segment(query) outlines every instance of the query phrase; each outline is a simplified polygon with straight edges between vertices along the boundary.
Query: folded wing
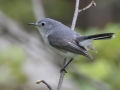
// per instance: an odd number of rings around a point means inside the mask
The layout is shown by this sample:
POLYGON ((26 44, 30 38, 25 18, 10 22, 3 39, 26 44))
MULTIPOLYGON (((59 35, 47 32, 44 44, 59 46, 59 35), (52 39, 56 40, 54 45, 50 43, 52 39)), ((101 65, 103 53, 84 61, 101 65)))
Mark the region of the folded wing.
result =
POLYGON ((93 59, 93 57, 88 53, 86 49, 80 46, 79 46, 77 42, 74 42, 76 41, 71 38, 67 39, 69 38, 56 38, 52 35, 49 35, 48 38, 48 40, 50 44, 51 45, 57 49, 63 51, 69 52, 77 54, 80 54, 85 56, 91 59, 93 59))

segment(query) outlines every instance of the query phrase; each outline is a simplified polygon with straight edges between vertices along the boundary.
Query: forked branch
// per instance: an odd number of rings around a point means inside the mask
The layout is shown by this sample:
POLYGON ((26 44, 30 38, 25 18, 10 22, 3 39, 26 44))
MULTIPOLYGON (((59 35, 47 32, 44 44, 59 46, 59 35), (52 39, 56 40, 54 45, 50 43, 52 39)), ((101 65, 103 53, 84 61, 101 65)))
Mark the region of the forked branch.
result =
MULTIPOLYGON (((80 0, 76 0, 75 10, 72 23, 71 28, 73 31, 75 28, 76 23, 79 12, 80 14, 81 12, 86 10, 93 6, 96 6, 96 4, 94 0, 92 0, 90 4, 84 8, 79 10, 79 4, 80 0)), ((66 72, 63 70, 60 75, 59 81, 58 85, 57 90, 61 90, 64 77, 64 76, 66 72)), ((35 83, 38 84, 42 83, 41 82, 45 84, 48 88, 50 90, 52 90, 51 86, 46 82, 43 80, 39 80, 35 83)), ((63 68, 64 66, 65 65, 66 65, 68 59, 66 58, 65 57, 63 64, 63 68)))
MULTIPOLYGON (((93 6, 96 6, 96 2, 95 4, 94 0, 92 0, 92 1, 88 6, 84 8, 79 10, 79 4, 80 0, 76 0, 75 10, 72 23, 71 28, 73 31, 75 28, 75 27, 77 19, 79 13, 88 9, 93 6)), ((58 86, 57 90, 61 90, 64 77, 64 76, 66 72, 64 71, 62 71, 60 75, 58 86)), ((67 58, 64 59, 63 68, 64 66, 67 62, 67 58)))

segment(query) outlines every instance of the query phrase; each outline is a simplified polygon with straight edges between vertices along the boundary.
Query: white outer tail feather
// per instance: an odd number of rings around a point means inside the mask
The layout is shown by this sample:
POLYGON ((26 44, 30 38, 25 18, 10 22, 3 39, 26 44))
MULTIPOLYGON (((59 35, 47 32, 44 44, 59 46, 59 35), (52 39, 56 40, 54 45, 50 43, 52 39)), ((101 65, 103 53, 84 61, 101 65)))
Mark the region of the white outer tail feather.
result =
MULTIPOLYGON (((103 33, 105 34, 101 34, 88 36, 88 38, 86 38, 86 39, 79 42, 79 45, 83 47, 87 50, 88 50, 88 46, 90 45, 93 40, 106 39, 116 38, 115 37, 113 34, 115 33, 103 33)), ((83 35, 83 37, 84 37, 84 36, 83 35)), ((86 37, 86 36, 85 35, 85 37, 86 37)))

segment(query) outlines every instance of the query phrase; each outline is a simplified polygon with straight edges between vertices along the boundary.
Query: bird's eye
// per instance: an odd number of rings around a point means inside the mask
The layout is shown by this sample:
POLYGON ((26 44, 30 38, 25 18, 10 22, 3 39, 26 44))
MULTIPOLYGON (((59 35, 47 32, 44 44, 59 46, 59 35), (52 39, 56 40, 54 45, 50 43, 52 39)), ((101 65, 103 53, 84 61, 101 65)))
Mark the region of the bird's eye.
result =
POLYGON ((41 26, 45 26, 45 23, 41 23, 41 26))

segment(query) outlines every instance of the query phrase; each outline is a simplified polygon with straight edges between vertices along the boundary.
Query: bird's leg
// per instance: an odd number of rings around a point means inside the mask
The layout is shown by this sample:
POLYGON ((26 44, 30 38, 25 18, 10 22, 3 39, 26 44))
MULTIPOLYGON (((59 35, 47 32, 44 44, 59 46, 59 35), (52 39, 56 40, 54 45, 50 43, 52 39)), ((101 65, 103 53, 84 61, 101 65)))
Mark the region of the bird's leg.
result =
POLYGON ((72 57, 65 66, 64 65, 60 71, 60 74, 63 70, 64 71, 67 73, 67 71, 65 69, 70 63, 73 59, 72 57))

